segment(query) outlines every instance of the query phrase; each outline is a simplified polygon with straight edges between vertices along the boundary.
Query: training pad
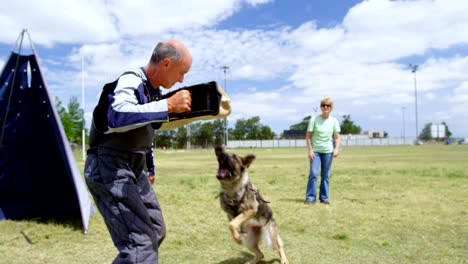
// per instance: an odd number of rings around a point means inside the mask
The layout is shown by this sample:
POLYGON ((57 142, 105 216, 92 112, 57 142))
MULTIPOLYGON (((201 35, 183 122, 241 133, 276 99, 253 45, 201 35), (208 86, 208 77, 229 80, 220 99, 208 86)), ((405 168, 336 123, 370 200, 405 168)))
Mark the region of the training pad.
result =
POLYGON ((187 90, 191 92, 192 102, 191 111, 182 113, 169 113, 169 120, 171 121, 181 119, 199 117, 197 116, 215 115, 219 114, 221 98, 222 96, 218 89, 216 82, 212 81, 213 82, 204 83, 191 86, 184 87, 173 91, 163 96, 163 99, 168 98, 178 92, 182 90, 187 90))

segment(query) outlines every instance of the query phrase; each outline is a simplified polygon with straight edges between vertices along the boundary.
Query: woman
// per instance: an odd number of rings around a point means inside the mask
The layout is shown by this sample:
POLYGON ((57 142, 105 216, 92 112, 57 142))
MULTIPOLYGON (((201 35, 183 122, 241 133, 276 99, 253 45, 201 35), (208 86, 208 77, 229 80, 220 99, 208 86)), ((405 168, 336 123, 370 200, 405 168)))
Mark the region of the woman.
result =
POLYGON ((339 152, 340 142, 340 127, 337 119, 331 116, 330 113, 333 108, 333 102, 330 97, 326 97, 320 102, 320 107, 322 114, 311 118, 307 129, 306 140, 308 148, 308 155, 310 162, 310 170, 306 192, 306 204, 315 204, 316 200, 317 179, 320 171, 321 173, 321 177, 319 197, 321 203, 328 204, 330 203, 329 196, 329 179, 332 162, 333 157, 337 157, 339 152), (333 138, 335 142, 333 144, 333 138))

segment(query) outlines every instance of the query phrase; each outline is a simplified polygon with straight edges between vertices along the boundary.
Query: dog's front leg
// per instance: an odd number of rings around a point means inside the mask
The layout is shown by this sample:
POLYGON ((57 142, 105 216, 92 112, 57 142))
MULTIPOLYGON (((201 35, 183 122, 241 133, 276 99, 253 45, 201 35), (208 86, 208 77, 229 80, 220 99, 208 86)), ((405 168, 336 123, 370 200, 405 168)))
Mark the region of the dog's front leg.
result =
POLYGON ((246 221, 250 219, 256 215, 257 211, 257 210, 252 209, 244 212, 240 214, 230 221, 229 226, 231 232, 233 237, 236 241, 236 242, 240 244, 242 242, 241 239, 239 232, 241 225, 246 221))

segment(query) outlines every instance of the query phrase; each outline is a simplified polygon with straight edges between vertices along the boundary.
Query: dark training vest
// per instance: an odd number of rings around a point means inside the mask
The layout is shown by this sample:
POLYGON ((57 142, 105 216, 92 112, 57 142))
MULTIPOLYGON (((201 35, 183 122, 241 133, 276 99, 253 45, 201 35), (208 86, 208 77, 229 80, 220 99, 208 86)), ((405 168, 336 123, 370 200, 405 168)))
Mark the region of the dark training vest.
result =
MULTIPOLYGON (((162 124, 158 123, 154 123, 124 132, 117 132, 106 134, 105 133, 108 129, 108 123, 107 116, 108 110, 111 106, 111 98, 112 98, 119 79, 104 85, 98 104, 93 112, 93 119, 89 139, 89 148, 88 152, 95 152, 98 146, 103 146, 109 148, 134 152, 142 152, 146 153, 151 147, 152 141, 154 134, 154 130, 159 128, 162 124)), ((145 90, 145 94, 150 102, 159 99, 151 96, 146 84, 146 80, 141 79, 145 90)), ((133 74, 139 77, 141 77, 134 72, 130 71, 122 74, 133 74)))

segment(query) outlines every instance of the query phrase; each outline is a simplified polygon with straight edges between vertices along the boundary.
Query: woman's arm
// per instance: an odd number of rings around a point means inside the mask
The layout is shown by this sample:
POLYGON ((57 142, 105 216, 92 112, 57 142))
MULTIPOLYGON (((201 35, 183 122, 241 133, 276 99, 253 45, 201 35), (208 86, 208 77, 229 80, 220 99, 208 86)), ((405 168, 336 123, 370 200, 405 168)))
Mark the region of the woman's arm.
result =
POLYGON ((306 140, 308 148, 308 156, 309 160, 313 160, 315 156, 314 155, 313 148, 311 140, 313 133, 314 132, 307 131, 306 136, 306 140))
POLYGON ((333 156, 336 157, 338 156, 340 147, 341 139, 341 137, 339 133, 337 132, 334 133, 335 147, 333 152, 333 156))

